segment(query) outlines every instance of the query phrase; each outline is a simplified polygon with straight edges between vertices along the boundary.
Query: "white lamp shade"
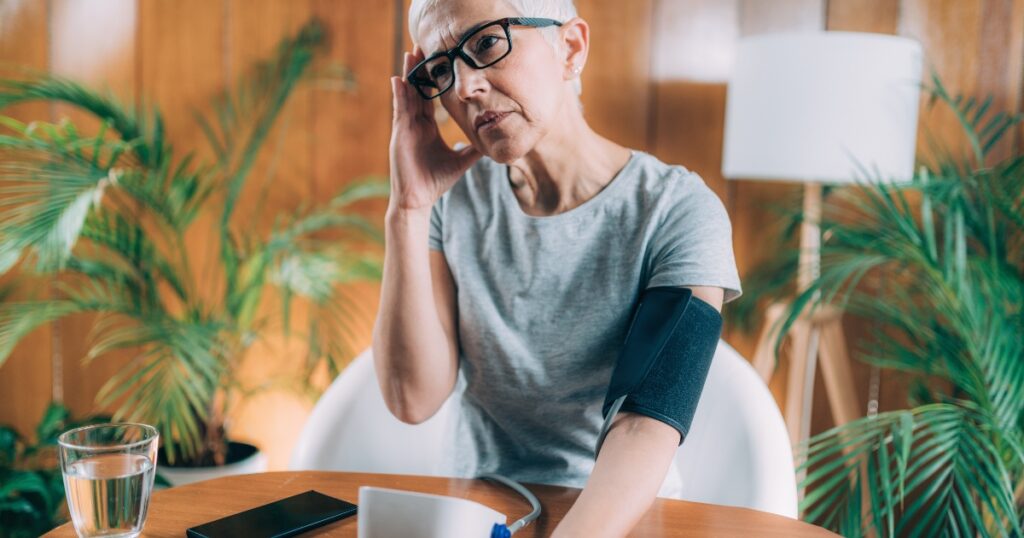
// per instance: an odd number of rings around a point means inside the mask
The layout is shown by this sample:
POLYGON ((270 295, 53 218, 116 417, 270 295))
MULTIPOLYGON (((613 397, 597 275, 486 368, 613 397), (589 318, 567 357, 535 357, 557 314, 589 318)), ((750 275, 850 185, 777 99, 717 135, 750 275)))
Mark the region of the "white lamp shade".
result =
POLYGON ((836 183, 878 180, 896 181, 909 179, 913 174, 921 75, 921 47, 915 40, 887 35, 841 32, 817 32, 759 35, 740 40, 736 65, 728 89, 722 172, 726 178, 836 183))

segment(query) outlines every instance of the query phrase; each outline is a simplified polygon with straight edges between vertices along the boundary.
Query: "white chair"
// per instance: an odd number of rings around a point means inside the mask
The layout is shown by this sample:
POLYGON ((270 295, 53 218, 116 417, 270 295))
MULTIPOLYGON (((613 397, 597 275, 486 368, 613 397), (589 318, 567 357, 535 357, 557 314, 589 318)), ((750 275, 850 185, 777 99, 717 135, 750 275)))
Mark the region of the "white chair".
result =
MULTIPOLYGON (((682 485, 679 499, 748 508, 797 518, 797 494, 791 446, 784 422, 771 394, 749 363, 724 341, 720 341, 689 435, 677 453, 675 463, 682 485)), ((454 394, 430 420, 415 426, 404 424, 389 414, 379 390, 369 349, 355 359, 319 400, 301 434, 289 464, 293 470, 307 469, 426 475, 438 475, 448 427, 459 405, 459 396, 454 394)))

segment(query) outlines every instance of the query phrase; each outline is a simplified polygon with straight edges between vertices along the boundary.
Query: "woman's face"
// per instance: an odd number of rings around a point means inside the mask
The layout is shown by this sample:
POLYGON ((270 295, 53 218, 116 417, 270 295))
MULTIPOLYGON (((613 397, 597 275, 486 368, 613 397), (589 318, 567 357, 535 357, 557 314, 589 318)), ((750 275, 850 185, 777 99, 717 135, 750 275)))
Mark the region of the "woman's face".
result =
MULTIPOLYGON (((553 120, 572 92, 566 81, 566 74, 570 69, 538 29, 521 26, 511 26, 512 49, 509 55, 494 65, 484 69, 472 69, 461 58, 454 61, 455 85, 438 99, 477 149, 497 162, 508 163, 520 158, 530 151, 548 132, 553 120)), ((502 1, 450 0, 424 12, 419 25, 417 40, 426 57, 453 48, 468 31, 480 24, 511 16, 530 16, 534 14, 516 14, 502 1)))

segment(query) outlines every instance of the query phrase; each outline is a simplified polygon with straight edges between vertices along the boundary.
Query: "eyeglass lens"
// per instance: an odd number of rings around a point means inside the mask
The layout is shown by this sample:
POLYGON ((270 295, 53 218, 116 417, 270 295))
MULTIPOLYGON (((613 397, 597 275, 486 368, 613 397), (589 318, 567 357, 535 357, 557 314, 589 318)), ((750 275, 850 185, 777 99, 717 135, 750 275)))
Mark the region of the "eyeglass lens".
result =
MULTIPOLYGON (((467 38, 462 47, 463 60, 467 57, 472 63, 471 67, 478 68, 484 68, 494 64, 510 52, 511 45, 508 36, 502 25, 494 24, 481 28, 467 38)), ((454 82, 454 70, 451 59, 447 56, 442 55, 424 64, 411 74, 411 77, 428 98, 433 97, 447 90, 454 82)))

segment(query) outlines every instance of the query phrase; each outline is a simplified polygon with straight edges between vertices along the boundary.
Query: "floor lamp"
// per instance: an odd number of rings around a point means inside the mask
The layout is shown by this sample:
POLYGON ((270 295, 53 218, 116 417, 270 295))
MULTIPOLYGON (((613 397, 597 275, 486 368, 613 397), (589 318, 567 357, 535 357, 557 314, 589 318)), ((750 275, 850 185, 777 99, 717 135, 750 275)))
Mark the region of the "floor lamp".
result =
MULTIPOLYGON (((736 63, 728 88, 722 171, 726 179, 794 181, 804 183, 804 220, 801 229, 798 293, 806 291, 817 276, 820 268, 822 185, 884 180, 895 181, 910 179, 913 171, 921 75, 921 48, 915 40, 887 35, 839 32, 756 35, 740 40, 736 63)), ((854 388, 839 311, 826 308, 798 320, 789 334, 789 370, 784 414, 793 443, 805 440, 809 435, 815 371, 819 363, 835 423, 841 424, 862 416, 854 388)), ((776 363, 773 348, 778 324, 788 305, 781 303, 770 305, 752 362, 767 383, 776 363)))

